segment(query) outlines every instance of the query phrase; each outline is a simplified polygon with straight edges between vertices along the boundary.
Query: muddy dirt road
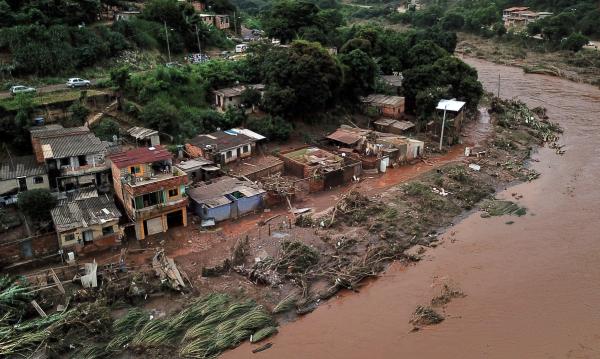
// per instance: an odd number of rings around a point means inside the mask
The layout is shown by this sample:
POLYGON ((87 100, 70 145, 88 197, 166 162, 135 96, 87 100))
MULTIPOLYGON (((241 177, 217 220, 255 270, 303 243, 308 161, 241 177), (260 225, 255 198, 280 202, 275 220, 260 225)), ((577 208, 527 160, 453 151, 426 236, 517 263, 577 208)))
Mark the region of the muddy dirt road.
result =
POLYGON ((359 294, 345 294, 329 301, 308 316, 280 328, 280 333, 271 340, 273 347, 258 354, 250 354, 252 346, 246 344, 222 356, 226 358, 397 358, 404 357, 427 358, 600 358, 600 350, 600 166, 600 89, 546 76, 524 74, 521 69, 506 67, 479 60, 466 59, 479 70, 480 79, 488 90, 496 92, 499 72, 502 78, 500 93, 503 97, 518 97, 533 106, 546 106, 552 120, 560 122, 566 131, 560 142, 565 144, 566 154, 562 157, 545 148, 534 154, 532 167, 543 174, 538 180, 509 188, 498 194, 499 198, 511 198, 514 192, 524 196, 519 203, 528 208, 527 216, 484 218, 474 213, 448 231, 441 246, 427 251, 424 260, 411 267, 392 266, 383 277, 366 285, 359 294), (411 333, 410 317, 417 305, 427 304, 445 282, 460 289, 468 296, 454 300, 444 308, 445 322, 411 333))

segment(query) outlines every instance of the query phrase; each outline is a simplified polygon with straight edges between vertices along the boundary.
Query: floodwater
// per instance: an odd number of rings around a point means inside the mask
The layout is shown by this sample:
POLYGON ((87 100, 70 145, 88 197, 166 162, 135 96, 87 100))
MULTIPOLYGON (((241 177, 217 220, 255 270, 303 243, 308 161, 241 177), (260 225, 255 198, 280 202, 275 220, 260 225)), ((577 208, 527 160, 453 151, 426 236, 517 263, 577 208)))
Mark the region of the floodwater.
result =
POLYGON ((282 326, 278 335, 271 339, 272 348, 256 354, 251 354, 252 345, 246 344, 222 356, 226 358, 439 358, 600 358, 600 118, 600 92, 597 88, 552 77, 524 74, 522 70, 472 59, 465 60, 478 69, 481 80, 488 91, 497 91, 499 73, 501 77, 500 95, 504 97, 518 97, 533 106, 546 106, 551 119, 560 122, 565 130, 561 141, 567 151, 563 156, 556 155, 551 149, 543 148, 533 155, 532 167, 543 174, 538 180, 511 187, 497 195, 502 198, 512 198, 513 192, 524 196, 518 202, 529 209, 524 217, 498 217, 485 219, 474 213, 447 231, 442 245, 426 252, 424 260, 409 267, 393 265, 382 278, 368 283, 359 294, 344 294, 323 304, 314 312, 293 323, 282 326), (416 306, 428 303, 445 282, 463 291, 467 297, 454 299, 444 310, 446 321, 417 332, 410 332, 409 319, 416 306))

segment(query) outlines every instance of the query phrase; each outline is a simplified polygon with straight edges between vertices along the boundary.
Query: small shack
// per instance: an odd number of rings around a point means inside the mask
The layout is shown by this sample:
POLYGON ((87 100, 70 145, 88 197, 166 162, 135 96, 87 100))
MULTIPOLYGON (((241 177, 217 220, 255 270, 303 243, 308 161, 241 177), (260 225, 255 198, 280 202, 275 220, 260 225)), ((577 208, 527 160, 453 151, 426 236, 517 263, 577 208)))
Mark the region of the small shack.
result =
POLYGON ((215 178, 220 176, 220 168, 211 161, 200 157, 192 159, 189 159, 176 164, 175 167, 179 169, 188 175, 188 182, 192 183, 200 181, 208 181, 215 178))
POLYGON ((465 102, 454 99, 447 100, 441 99, 436 107, 438 120, 433 123, 431 127, 435 134, 439 136, 441 135, 441 127, 443 122, 445 122, 444 133, 445 143, 448 145, 452 145, 456 143, 460 140, 460 135, 462 128, 462 124, 464 120, 464 116, 465 102))
POLYGON ((202 220, 203 226, 210 226, 217 222, 229 219, 234 219, 262 208, 264 204, 264 198, 267 193, 252 182, 226 176, 216 179, 215 182, 202 184, 189 190, 188 195, 190 199, 190 205, 195 214, 199 216, 202 220))
POLYGON ((160 145, 160 139, 159 132, 155 130, 135 126, 127 130, 128 135, 134 139, 137 146, 142 147, 154 147, 160 145))
POLYGON ((367 112, 371 109, 375 110, 378 113, 383 116, 395 119, 399 119, 403 116, 405 108, 405 98, 398 96, 392 96, 381 94, 373 94, 362 98, 361 101, 367 112))
POLYGON ((403 135, 412 131, 415 127, 414 123, 408 121, 398 120, 387 118, 382 118, 373 123, 373 127, 378 131, 386 133, 396 134, 399 135, 403 135))

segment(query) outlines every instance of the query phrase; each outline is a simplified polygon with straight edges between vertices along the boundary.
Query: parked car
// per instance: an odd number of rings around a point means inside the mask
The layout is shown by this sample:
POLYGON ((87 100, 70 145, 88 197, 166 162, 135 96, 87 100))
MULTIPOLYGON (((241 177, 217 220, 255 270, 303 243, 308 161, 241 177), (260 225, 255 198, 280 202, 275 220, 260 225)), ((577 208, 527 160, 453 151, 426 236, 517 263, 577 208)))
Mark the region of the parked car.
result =
POLYGON ((88 80, 83 79, 79 78, 69 78, 66 84, 69 88, 83 87, 87 87, 91 86, 91 82, 88 80))
POLYGON ((11 86, 10 91, 11 95, 15 96, 16 95, 22 93, 35 93, 37 90, 34 88, 21 85, 11 86))

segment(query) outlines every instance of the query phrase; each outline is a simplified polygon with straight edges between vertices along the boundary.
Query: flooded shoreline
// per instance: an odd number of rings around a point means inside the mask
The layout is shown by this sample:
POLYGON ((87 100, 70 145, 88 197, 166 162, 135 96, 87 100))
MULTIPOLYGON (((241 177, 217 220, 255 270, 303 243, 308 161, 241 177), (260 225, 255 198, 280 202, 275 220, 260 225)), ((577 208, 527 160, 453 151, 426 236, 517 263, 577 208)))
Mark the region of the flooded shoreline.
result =
MULTIPOLYGON (((538 180, 517 185, 499 193, 497 197, 509 199, 514 192, 524 197, 518 202, 529 210, 527 215, 516 219, 503 217, 483 218, 477 213, 472 214, 444 234, 442 245, 427 252, 423 261, 405 268, 395 264, 379 279, 364 286, 359 294, 342 295, 323 304, 314 313, 281 328, 280 334, 272 339, 273 347, 255 356, 267 358, 388 358, 414 354, 420 358, 499 358, 516 357, 539 358, 583 358, 600 356, 600 312, 595 305, 600 295, 600 190, 597 179, 600 175, 599 125, 595 115, 600 112, 600 91, 594 87, 540 75, 526 75, 519 69, 467 58, 466 62, 478 69, 481 82, 488 91, 497 91, 499 73, 501 77, 500 96, 509 98, 517 97, 531 105, 547 107, 550 120, 559 122, 566 130, 560 141, 568 152, 560 157, 552 150, 543 147, 533 154, 532 168, 543 174, 538 180), (428 302, 444 284, 454 285, 465 293, 467 297, 454 300, 443 309, 447 320, 438 325, 413 333, 408 322, 416 306, 428 302)), ((222 358, 247 358, 252 348, 245 344, 222 358)))

